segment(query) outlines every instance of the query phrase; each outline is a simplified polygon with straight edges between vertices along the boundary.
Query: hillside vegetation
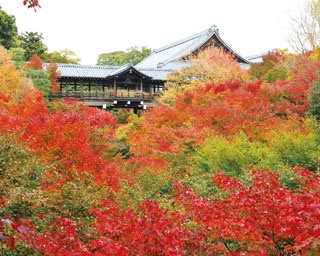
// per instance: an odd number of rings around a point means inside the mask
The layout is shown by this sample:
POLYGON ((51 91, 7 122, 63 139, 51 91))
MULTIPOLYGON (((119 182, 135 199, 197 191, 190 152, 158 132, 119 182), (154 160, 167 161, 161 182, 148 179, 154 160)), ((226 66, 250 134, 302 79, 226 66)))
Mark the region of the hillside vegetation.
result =
MULTIPOLYGON (((295 55, 282 51, 265 56, 262 63, 252 65, 251 70, 243 70, 231 56, 219 49, 211 48, 192 60, 193 66, 169 77, 165 91, 159 101, 162 105, 136 115, 129 110, 116 117, 110 112, 88 107, 73 100, 47 102, 38 88, 27 75, 34 66, 16 68, 9 54, 0 47, 0 220, 0 255, 221 255, 314 255, 320 253, 320 175, 319 84, 320 55, 318 51, 295 55), (125 125, 117 120, 127 117, 125 125)), ((56 85, 54 71, 50 77, 53 91, 56 85)))

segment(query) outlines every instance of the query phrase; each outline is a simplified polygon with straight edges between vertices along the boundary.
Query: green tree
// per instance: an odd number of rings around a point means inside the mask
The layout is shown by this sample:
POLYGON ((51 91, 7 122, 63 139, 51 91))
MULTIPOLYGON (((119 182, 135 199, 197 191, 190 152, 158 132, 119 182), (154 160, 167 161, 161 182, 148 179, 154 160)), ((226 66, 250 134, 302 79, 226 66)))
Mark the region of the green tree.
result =
POLYGON ((42 33, 34 32, 27 32, 23 33, 18 37, 20 41, 20 47, 22 47, 25 51, 25 58, 26 60, 30 60, 33 55, 35 54, 41 58, 47 50, 47 46, 44 44, 42 40, 44 39, 42 33))
POLYGON ((103 53, 98 56, 97 65, 113 66, 117 66, 122 65, 123 62, 124 64, 125 52, 123 51, 114 51, 116 52, 104 53, 103 53))
POLYGON ((318 121, 320 121, 320 80, 319 80, 313 84, 311 90, 309 97, 309 104, 310 104, 308 112, 312 115, 315 116, 318 121))
POLYGON ((277 79, 281 79, 282 80, 287 79, 288 75, 288 70, 283 66, 275 66, 275 67, 268 71, 266 75, 265 74, 265 79, 270 83, 274 83, 277 79))
POLYGON ((270 52, 262 57, 262 62, 252 63, 251 63, 249 71, 250 76, 254 79, 254 78, 258 78, 258 79, 263 77, 271 70, 279 64, 284 61, 288 54, 285 50, 275 49, 274 51, 270 52))
POLYGON ((42 90, 43 94, 43 98, 46 100, 48 100, 49 93, 51 88, 51 82, 49 76, 49 74, 45 71, 44 70, 28 69, 27 71, 27 75, 31 78, 36 88, 42 90))
POLYGON ((151 49, 144 47, 132 47, 128 49, 127 48, 126 61, 127 62, 132 62, 133 65, 135 65, 137 64, 147 57, 151 54, 151 49))
POLYGON ((15 22, 15 17, 6 13, 6 12, 2 10, 0 5, 0 44, 4 46, 6 49, 10 49, 10 48, 15 46, 15 39, 18 34, 18 30, 16 25, 15 22))
POLYGON ((35 157, 34 152, 24 145, 20 144, 12 137, 1 134, 0 137, 0 196, 4 195, 8 198, 7 205, 9 213, 15 217, 21 216, 26 217, 30 217, 34 212, 38 210, 42 200, 38 201, 34 199, 42 198, 40 189, 39 191, 43 178, 43 174, 47 168, 39 159, 35 157))
POLYGON ((25 50, 23 48, 17 47, 19 48, 11 48, 10 51, 13 54, 12 59, 13 60, 15 61, 17 67, 21 67, 25 65, 25 60, 26 62, 25 58, 24 53, 25 55, 25 50))
POLYGON ((42 59, 44 62, 48 62, 52 61, 56 63, 62 63, 79 64, 81 60, 76 54, 74 51, 68 49, 64 49, 60 51, 57 51, 49 52, 44 53, 42 59))
POLYGON ((135 65, 144 59, 151 54, 151 49, 144 47, 132 47, 130 48, 129 48, 125 51, 116 51, 107 53, 103 53, 98 56, 97 65, 118 66, 123 65, 130 62, 134 65, 135 65))

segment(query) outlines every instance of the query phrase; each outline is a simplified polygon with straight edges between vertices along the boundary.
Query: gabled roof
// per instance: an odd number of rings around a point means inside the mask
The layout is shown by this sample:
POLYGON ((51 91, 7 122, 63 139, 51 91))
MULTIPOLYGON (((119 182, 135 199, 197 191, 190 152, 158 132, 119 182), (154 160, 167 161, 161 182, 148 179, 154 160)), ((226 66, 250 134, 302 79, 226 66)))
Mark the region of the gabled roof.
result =
MULTIPOLYGON (((219 31, 216 26, 212 26, 212 27, 194 35, 178 41, 163 47, 157 49, 153 51, 151 55, 136 65, 136 67, 140 68, 144 67, 155 68, 164 68, 168 67, 178 70, 180 67, 179 60, 181 60, 186 57, 187 57, 196 52, 203 46, 211 39, 214 38, 228 51, 232 53, 237 58, 239 62, 246 63, 250 63, 245 58, 241 56, 227 44, 222 40, 219 34, 219 31)), ((184 63, 186 65, 188 64, 184 63)))
MULTIPOLYGON (((61 77, 80 78, 87 78, 104 79, 113 78, 121 75, 127 72, 130 72, 130 70, 138 75, 147 79, 158 80, 165 80, 167 75, 174 72, 176 70, 168 69, 164 69, 142 68, 138 68, 134 67, 131 63, 126 64, 122 66, 95 66, 75 64, 71 64, 57 63, 58 69, 60 73, 61 77)), ((43 65, 44 69, 50 64, 45 62, 43 65)))
MULTIPOLYGON (((157 80, 161 81, 166 80, 167 75, 182 69, 182 68, 190 66, 192 64, 186 59, 189 55, 196 53, 204 47, 211 43, 213 38, 214 43, 225 48, 227 51, 232 53, 237 59, 241 66, 243 64, 245 69, 249 61, 241 56, 222 40, 219 34, 219 31, 216 26, 213 26, 208 29, 196 34, 163 47, 154 50, 151 55, 136 65, 134 66, 130 63, 120 66, 95 66, 71 64, 57 64, 62 77, 66 78, 93 79, 111 79, 126 73, 127 72, 132 72, 146 79, 157 80)), ((47 63, 43 63, 44 68, 50 64, 47 63)))
POLYGON ((152 77, 152 80, 157 80, 162 81, 166 80, 167 76, 168 75, 177 71, 173 69, 168 69, 150 68, 138 68, 138 70, 139 70, 145 74, 149 75, 148 76, 152 77))
MULTIPOLYGON (((104 78, 108 77, 108 75, 118 69, 120 67, 114 66, 92 66, 88 65, 70 64, 58 63, 57 66, 58 66, 58 70, 60 73, 61 77, 65 77, 86 78, 104 78)), ((50 64, 48 63, 44 63, 43 66, 45 68, 50 64)))
POLYGON ((276 49, 272 49, 274 50, 259 53, 248 57, 247 58, 249 61, 254 63, 255 62, 262 62, 263 55, 264 56, 270 54, 276 54, 276 49))
POLYGON ((152 78, 153 77, 149 76, 144 72, 140 70, 139 70, 132 65, 132 63, 128 63, 120 67, 112 72, 108 75, 108 78, 111 78, 116 77, 128 72, 130 73, 134 73, 146 79, 147 79, 151 80, 152 78))

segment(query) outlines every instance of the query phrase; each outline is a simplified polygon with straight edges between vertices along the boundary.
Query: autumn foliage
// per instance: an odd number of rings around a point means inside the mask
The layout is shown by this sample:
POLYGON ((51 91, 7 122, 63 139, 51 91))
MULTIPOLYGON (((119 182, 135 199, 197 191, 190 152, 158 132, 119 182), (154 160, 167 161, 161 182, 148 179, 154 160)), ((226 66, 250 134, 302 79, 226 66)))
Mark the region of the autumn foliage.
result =
POLYGON ((27 66, 26 64, 27 68, 30 68, 38 70, 42 70, 43 68, 43 63, 41 59, 36 55, 33 55, 31 59, 27 64, 27 66))
POLYGON ((191 92, 200 88, 207 84, 215 84, 233 81, 239 81, 244 82, 249 80, 248 72, 244 69, 242 69, 232 54, 225 52, 222 48, 210 47, 201 52, 197 55, 190 58, 191 67, 186 67, 183 69, 172 74, 168 75, 165 86, 167 90, 165 91, 159 101, 163 104, 168 105, 173 105, 177 97, 182 93, 186 91, 191 92))
POLYGON ((23 0, 23 4, 29 8, 34 8, 32 9, 36 10, 36 8, 40 8, 41 7, 39 1, 37 0, 23 0))
POLYGON ((217 173, 211 181, 222 191, 227 192, 226 196, 215 196, 215 200, 210 200, 200 197, 193 191, 180 185, 176 185, 177 192, 176 197, 178 203, 186 207, 187 215, 199 224, 205 231, 206 235, 214 245, 215 253, 238 253, 243 252, 262 255, 287 255, 304 254, 306 250, 318 246, 314 242, 318 240, 320 233, 316 221, 319 217, 318 207, 319 203, 319 196, 318 191, 319 177, 303 169, 295 168, 300 187, 294 192, 282 186, 279 182, 279 175, 266 171, 253 171, 253 185, 249 186, 241 184, 238 180, 229 177, 222 173, 217 173))
MULTIPOLYGON (((17 70, 6 53, 1 50, 0 73, 0 251, 3 255, 313 255, 319 254, 320 182, 318 174, 320 170, 320 126, 308 110, 313 101, 308 100, 312 85, 319 82, 318 73, 320 62, 309 54, 267 56, 270 65, 261 67, 261 77, 257 79, 238 66, 233 57, 217 49, 210 49, 193 61, 194 66, 174 75, 170 85, 172 90, 162 97, 165 104, 138 114, 126 111, 127 123, 119 122, 111 112, 89 107, 72 99, 46 103, 41 90, 35 88, 21 69, 17 70), (280 78, 272 71, 284 69, 287 76, 280 78), (265 78, 269 72, 277 78, 273 83, 265 78)), ((54 90, 58 78, 57 67, 52 63, 48 69, 54 90)), ((34 57, 27 68, 42 69, 42 61, 34 57)))

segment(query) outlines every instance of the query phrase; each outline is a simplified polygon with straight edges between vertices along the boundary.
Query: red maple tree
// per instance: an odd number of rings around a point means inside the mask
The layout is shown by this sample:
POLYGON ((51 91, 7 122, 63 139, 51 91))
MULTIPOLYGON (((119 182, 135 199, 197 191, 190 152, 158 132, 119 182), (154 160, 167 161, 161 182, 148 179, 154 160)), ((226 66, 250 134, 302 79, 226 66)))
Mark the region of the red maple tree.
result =
POLYGON ((295 191, 291 191, 279 183, 279 174, 260 170, 253 171, 253 182, 252 186, 246 186, 236 179, 227 176, 220 171, 213 177, 212 182, 220 189, 225 192, 221 197, 215 196, 213 201, 199 196, 191 189, 178 184, 174 187, 177 191, 176 202, 184 206, 187 212, 187 216, 196 222, 206 231, 207 241, 211 241, 216 247, 217 252, 243 255, 239 253, 249 253, 263 255, 290 255, 305 254, 309 248, 319 252, 318 242, 320 238, 320 228, 319 224, 320 218, 320 196, 319 191, 320 177, 302 168, 295 168, 300 187, 295 191))

